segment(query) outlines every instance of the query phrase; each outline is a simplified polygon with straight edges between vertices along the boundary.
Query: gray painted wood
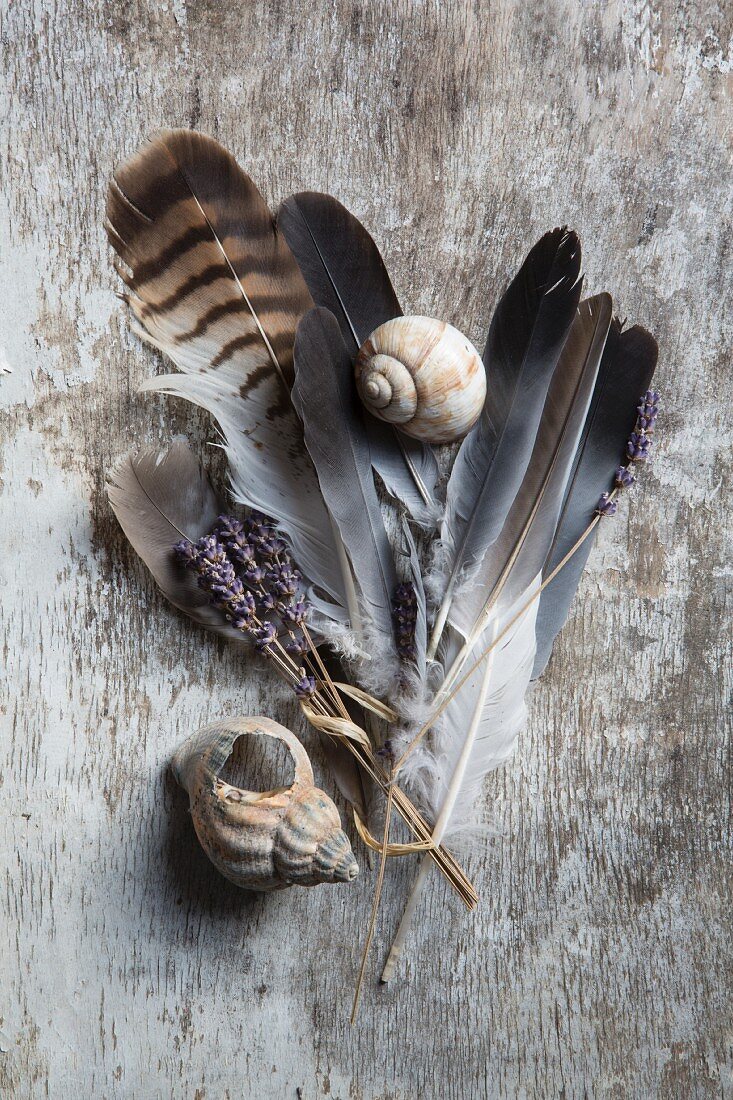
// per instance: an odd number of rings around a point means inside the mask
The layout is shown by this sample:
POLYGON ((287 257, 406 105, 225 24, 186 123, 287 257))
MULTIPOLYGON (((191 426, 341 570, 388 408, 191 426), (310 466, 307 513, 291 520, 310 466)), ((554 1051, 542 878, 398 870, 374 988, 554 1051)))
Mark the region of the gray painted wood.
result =
MULTIPOLYGON (((289 3, 5 1, 2 5, 3 80, 0 368, 2 530, 2 705, 0 713, 0 1092, 3 1097, 150 1097, 525 1098, 727 1097, 733 1095, 731 972, 730 578, 731 118, 731 6, 702 0, 458 3, 289 3), (425 899, 403 982, 382 989, 370 978, 357 1031, 346 1022, 374 875, 365 869, 356 886, 251 898, 220 880, 195 845, 183 797, 165 771, 172 748, 185 734, 217 715, 266 712, 305 734, 292 705, 268 673, 202 634, 165 606, 114 525, 102 491, 104 472, 133 443, 187 431, 202 445, 212 431, 188 409, 134 395, 156 364, 126 328, 102 228, 104 190, 112 167, 159 124, 189 124, 216 135, 236 153, 273 203, 298 188, 329 189, 364 219, 382 248, 405 309, 445 317, 481 345, 498 291, 531 243, 547 228, 568 221, 581 233, 590 290, 611 289, 620 312, 659 335, 664 403, 658 452, 634 497, 604 529, 571 620, 532 702, 529 727, 513 760, 491 779, 486 796, 503 833, 468 861, 483 898, 475 917, 460 913, 437 878, 425 899)), ((415 867, 390 865, 373 962, 381 960, 415 867)))

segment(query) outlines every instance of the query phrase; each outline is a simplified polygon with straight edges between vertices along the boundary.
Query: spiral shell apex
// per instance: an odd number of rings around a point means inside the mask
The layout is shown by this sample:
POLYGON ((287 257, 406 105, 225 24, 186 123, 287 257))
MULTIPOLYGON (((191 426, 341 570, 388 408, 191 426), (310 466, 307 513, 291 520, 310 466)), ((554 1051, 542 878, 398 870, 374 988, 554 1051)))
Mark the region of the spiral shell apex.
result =
POLYGON ((471 343, 454 327, 431 318, 416 316, 405 316, 392 319, 378 327, 360 348, 355 365, 356 387, 362 402, 372 415, 396 426, 410 436, 434 443, 452 442, 463 437, 478 419, 486 396, 486 373, 481 358, 471 343))
POLYGON ((194 828, 205 853, 220 873, 238 886, 249 890, 270 891, 292 885, 312 886, 322 882, 350 882, 358 875, 358 867, 334 802, 314 784, 312 768, 304 747, 288 729, 264 717, 226 719, 199 731, 179 747, 172 760, 172 769, 178 783, 188 791, 194 828), (294 761, 295 775, 291 786, 264 792, 253 792, 234 787, 218 778, 239 737, 246 735, 270 736, 285 743, 294 761))

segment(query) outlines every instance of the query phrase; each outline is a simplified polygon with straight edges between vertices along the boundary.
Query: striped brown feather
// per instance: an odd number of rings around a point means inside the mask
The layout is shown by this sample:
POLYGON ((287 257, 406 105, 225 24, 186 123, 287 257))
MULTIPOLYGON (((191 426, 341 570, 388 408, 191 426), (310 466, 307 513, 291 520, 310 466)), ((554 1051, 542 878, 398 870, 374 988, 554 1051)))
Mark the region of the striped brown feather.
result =
POLYGON ((313 305, 302 275, 258 190, 229 154, 211 139, 188 130, 163 131, 117 171, 108 191, 107 229, 134 312, 150 338, 176 365, 181 372, 149 379, 141 388, 147 392, 163 392, 201 405, 217 420, 228 460, 233 500, 273 516, 292 547, 293 555, 306 578, 337 604, 345 606, 344 578, 330 520, 304 441, 302 427, 291 404, 289 386, 293 380, 293 344, 299 317, 313 305))
POLYGON ((213 139, 186 129, 162 132, 117 170, 108 192, 107 217, 109 239, 122 262, 117 267, 129 290, 130 305, 152 339, 186 372, 201 372, 226 365, 229 378, 245 385, 252 371, 268 365, 290 386, 293 379, 293 347, 298 318, 313 305, 298 267, 267 206, 251 179, 241 170, 232 156, 213 139))

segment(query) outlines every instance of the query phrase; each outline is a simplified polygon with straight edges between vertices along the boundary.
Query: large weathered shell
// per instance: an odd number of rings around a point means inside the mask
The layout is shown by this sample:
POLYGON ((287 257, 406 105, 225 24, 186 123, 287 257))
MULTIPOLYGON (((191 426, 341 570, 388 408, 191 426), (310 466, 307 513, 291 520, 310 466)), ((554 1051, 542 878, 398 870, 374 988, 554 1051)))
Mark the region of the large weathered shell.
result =
POLYGON ((453 326, 431 318, 419 316, 404 316, 387 321, 375 330, 360 349, 355 364, 356 385, 362 402, 372 415, 396 425, 407 434, 428 442, 443 443, 461 439, 479 418, 486 396, 486 374, 481 358, 471 343, 453 326))
POLYGON ((225 877, 237 885, 250 890, 267 891, 294 885, 311 886, 323 882, 346 882, 354 879, 359 870, 346 834, 342 831, 338 810, 326 793, 314 786, 312 769, 305 749, 289 730, 267 717, 225 719, 196 733, 177 750, 171 764, 177 781, 189 794, 193 822, 199 841, 210 860, 225 877), (296 765, 292 786, 264 792, 243 791, 218 779, 236 740, 243 735, 270 736, 285 743, 296 765))

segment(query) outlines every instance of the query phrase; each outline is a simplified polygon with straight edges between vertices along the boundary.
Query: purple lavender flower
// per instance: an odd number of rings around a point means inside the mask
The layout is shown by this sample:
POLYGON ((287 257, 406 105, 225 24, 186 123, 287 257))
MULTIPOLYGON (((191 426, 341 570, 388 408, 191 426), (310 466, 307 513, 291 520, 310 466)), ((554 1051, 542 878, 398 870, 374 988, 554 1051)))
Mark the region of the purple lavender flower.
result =
POLYGON ((634 474, 627 467, 619 466, 616 472, 615 481, 616 486, 620 489, 628 489, 634 484, 635 480, 634 474))
POLYGON ((285 623, 293 625, 300 625, 305 621, 306 615, 306 605, 303 597, 289 602, 282 602, 278 603, 278 609, 285 623))
MULTIPOLYGON (((652 426, 657 418, 660 396, 658 392, 648 390, 643 396, 637 410, 640 420, 644 420, 652 426)), ((644 425, 645 430, 651 430, 644 425)))
POLYGON ((179 562, 196 574, 199 586, 208 593, 210 601, 236 629, 248 634, 260 651, 268 652, 278 638, 278 630, 284 626, 285 650, 293 656, 302 656, 309 648, 300 628, 307 618, 307 604, 301 592, 302 577, 290 559, 285 542, 279 537, 273 523, 260 513, 253 513, 243 522, 230 515, 219 515, 213 533, 201 537, 195 544, 185 538, 172 549, 179 562))
POLYGON ((293 636, 284 642, 284 648, 289 655, 295 657, 301 656, 307 652, 308 648, 308 644, 303 636, 299 637, 293 636))
POLYGON ((234 563, 244 568, 255 567, 255 552, 243 524, 233 517, 223 515, 218 517, 216 533, 234 563))
POLYGON ((600 498, 597 505, 596 511, 600 516, 609 517, 615 514, 617 510, 617 503, 615 499, 611 499, 609 492, 604 492, 600 498))
POLYGON ((315 694, 316 688, 316 683, 314 677, 305 673, 305 669, 300 669, 301 677, 299 681, 295 683, 294 688, 295 694, 300 698, 306 698, 315 694))
POLYGON ((271 621, 267 621, 258 626, 254 627, 251 632, 255 640, 256 648, 260 651, 266 650, 277 638, 277 629, 275 624, 271 621))
POLYGON ((401 659, 407 661, 414 661, 416 657, 416 650, 414 642, 417 617, 417 598, 413 584, 409 582, 397 586, 392 601, 392 609, 397 652, 401 659))
POLYGON ((261 566, 257 565, 253 558, 243 569, 242 573, 242 577, 246 583, 253 587, 257 587, 262 583, 266 576, 266 572, 261 566))
POLYGON ((183 539, 173 546, 173 551, 180 564, 187 566, 192 566, 198 557, 198 551, 193 542, 187 539, 183 539))
POLYGON ((651 444, 651 439, 642 432, 637 431, 633 431, 627 444, 627 456, 631 462, 638 462, 642 463, 648 461, 651 444))

